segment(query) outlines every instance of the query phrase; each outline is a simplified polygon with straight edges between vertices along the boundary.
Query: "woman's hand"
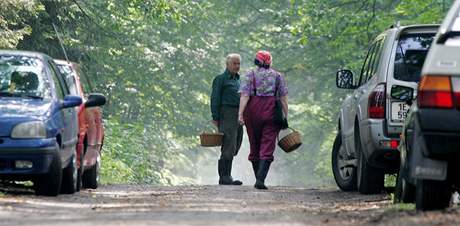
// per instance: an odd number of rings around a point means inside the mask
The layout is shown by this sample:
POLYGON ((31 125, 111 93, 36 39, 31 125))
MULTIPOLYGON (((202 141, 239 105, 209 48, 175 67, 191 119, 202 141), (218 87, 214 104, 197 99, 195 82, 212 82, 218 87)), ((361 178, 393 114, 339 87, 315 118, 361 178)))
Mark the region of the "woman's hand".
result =
POLYGON ((244 125, 244 119, 243 114, 238 114, 238 120, 240 125, 244 125))

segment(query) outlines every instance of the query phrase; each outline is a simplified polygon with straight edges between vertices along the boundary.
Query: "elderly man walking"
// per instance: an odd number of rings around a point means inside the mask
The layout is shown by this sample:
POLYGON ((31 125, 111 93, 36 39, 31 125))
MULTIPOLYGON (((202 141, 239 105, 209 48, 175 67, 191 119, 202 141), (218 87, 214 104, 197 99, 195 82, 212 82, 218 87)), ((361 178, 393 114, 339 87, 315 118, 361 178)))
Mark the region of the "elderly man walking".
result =
POLYGON ((228 55, 226 59, 226 68, 225 72, 215 77, 212 85, 211 104, 211 108, 213 123, 218 127, 220 132, 224 134, 220 158, 218 162, 219 184, 224 185, 242 185, 242 182, 238 180, 233 180, 231 174, 233 157, 237 154, 242 142, 243 132, 242 126, 238 123, 238 112, 240 96, 239 91, 240 84, 239 75, 241 56, 233 53, 228 55))

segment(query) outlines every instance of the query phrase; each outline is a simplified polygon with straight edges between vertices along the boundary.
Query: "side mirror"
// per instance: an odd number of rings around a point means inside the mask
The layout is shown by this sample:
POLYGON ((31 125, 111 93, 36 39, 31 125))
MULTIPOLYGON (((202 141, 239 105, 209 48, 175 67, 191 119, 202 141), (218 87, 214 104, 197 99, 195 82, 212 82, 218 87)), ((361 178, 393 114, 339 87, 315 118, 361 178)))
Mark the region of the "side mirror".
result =
POLYGON ((81 105, 82 101, 82 98, 78 96, 70 95, 66 95, 62 103, 62 108, 68 108, 75 107, 81 105))
POLYGON ((88 96, 88 99, 85 103, 85 107, 90 107, 101 106, 105 104, 106 103, 106 99, 104 95, 97 93, 92 93, 88 96))
POLYGON ((393 85, 391 89, 391 97, 398 100, 404 101, 408 103, 412 102, 413 99, 414 89, 410 87, 403 86, 397 85, 393 85))
POLYGON ((338 88, 347 89, 355 89, 355 87, 353 84, 353 75, 352 71, 348 70, 339 70, 336 74, 336 85, 338 88))

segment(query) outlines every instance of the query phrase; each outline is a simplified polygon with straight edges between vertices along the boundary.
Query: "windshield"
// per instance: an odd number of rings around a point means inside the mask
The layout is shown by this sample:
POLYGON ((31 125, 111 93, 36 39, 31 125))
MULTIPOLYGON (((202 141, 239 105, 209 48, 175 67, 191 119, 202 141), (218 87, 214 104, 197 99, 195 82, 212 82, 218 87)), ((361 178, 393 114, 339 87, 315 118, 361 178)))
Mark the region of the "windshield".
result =
POLYGON ((14 97, 33 98, 42 99, 51 97, 49 81, 46 75, 43 64, 40 59, 24 56, 0 55, 0 98, 7 97, 14 97))
POLYGON ((394 66, 394 78, 398 80, 409 81, 413 81, 418 82, 420 79, 420 74, 429 48, 433 40, 435 34, 434 33, 430 34, 410 34, 401 36, 398 42, 395 59, 394 66))

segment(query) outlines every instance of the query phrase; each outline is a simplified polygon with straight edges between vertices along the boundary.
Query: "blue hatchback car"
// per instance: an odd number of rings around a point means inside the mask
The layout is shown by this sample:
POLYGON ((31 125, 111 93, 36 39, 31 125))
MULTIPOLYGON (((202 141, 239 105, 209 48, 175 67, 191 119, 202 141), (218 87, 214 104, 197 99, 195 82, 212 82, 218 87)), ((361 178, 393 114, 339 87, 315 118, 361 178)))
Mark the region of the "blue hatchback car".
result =
POLYGON ((17 181, 28 180, 33 180, 35 194, 40 195, 55 196, 60 193, 74 193, 77 189, 76 145, 78 138, 78 123, 75 107, 80 105, 82 101, 80 97, 69 95, 69 90, 51 57, 41 53, 21 51, 0 50, 0 179, 17 181))

